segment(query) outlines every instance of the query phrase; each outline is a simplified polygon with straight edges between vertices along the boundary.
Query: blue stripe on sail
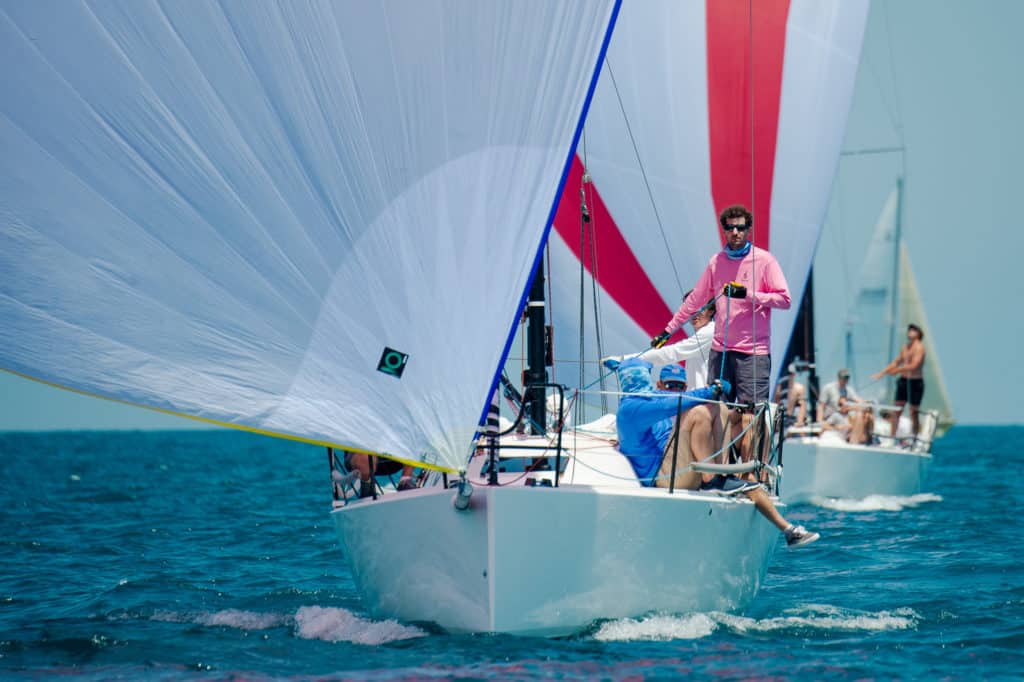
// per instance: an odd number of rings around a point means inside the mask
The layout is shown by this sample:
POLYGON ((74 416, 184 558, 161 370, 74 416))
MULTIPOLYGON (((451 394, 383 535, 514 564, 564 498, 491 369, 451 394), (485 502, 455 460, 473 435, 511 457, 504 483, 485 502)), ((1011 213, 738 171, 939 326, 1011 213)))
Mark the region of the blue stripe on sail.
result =
MULTIPOLYGON (((541 240, 530 271, 535 272, 545 249, 557 210, 584 125, 615 26, 622 0, 615 0, 610 19, 583 105, 580 117, 563 167, 563 171, 552 203, 541 240)), ((509 355, 518 325, 521 312, 526 302, 532 282, 532 277, 527 281, 514 316, 500 360, 498 364, 477 423, 483 425, 494 392, 497 388, 503 368, 509 355)), ((481 434, 478 430, 474 436, 474 443, 481 434)))

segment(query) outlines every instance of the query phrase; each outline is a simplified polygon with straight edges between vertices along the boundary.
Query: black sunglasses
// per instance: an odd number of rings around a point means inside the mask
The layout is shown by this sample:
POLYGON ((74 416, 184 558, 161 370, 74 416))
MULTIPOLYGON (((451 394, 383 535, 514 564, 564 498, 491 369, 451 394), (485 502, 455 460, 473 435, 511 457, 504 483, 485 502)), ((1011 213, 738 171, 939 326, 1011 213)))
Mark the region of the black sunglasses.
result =
POLYGON ((723 232, 737 231, 744 232, 749 230, 750 225, 727 225, 723 227, 723 232))
POLYGON ((668 390, 686 390, 686 383, 684 382, 670 380, 668 381, 664 381, 663 384, 668 390))

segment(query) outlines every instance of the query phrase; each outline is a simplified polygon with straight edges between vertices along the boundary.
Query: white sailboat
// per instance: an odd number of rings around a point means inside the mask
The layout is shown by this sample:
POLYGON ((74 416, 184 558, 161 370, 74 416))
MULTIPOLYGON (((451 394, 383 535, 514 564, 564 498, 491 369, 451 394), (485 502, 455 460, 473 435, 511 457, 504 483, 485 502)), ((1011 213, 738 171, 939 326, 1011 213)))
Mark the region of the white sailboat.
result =
POLYGON ((908 323, 913 323, 924 329, 925 359, 925 398, 921 406, 921 428, 915 439, 908 429, 900 443, 892 437, 888 422, 876 413, 874 443, 867 445, 846 443, 835 433, 818 435, 817 429, 797 430, 785 445, 785 475, 782 498, 791 503, 824 498, 860 499, 871 495, 910 496, 922 493, 932 459, 931 444, 952 422, 952 410, 900 228, 903 183, 901 179, 888 197, 875 228, 858 280, 860 287, 850 307, 844 334, 822 366, 825 376, 833 377, 840 367, 850 368, 854 381, 861 381, 860 396, 882 408, 892 402, 893 380, 866 383, 867 375, 885 366, 897 353, 908 323))
MULTIPOLYGON (((771 6, 744 2, 637 3, 622 8, 616 38, 607 46, 620 7, 614 2, 540 4, 412 2, 151 5, 67 3, 57 15, 34 3, 10 5, 0 13, 0 48, 12 69, 0 92, 0 221, 0 367, 73 390, 275 436, 381 455, 435 471, 438 485, 346 503, 346 480, 332 514, 354 577, 371 613, 463 631, 564 634, 600 619, 664 610, 742 609, 757 593, 778 534, 746 500, 640 486, 627 461, 604 438, 577 433, 506 440, 537 447, 520 458, 549 456, 551 471, 523 477, 510 454, 496 484, 475 451, 477 423, 498 378, 534 264, 552 222, 595 80, 590 173, 667 311, 681 293, 655 252, 632 194, 639 176, 615 165, 629 147, 615 111, 657 115, 631 133, 648 165, 652 190, 684 226, 666 232, 666 248, 699 264, 714 250, 714 205, 744 199, 756 208, 760 236, 795 273, 806 272, 814 235, 823 215, 850 99, 867 3, 794 1, 771 6), (735 170, 739 193, 755 178, 757 196, 719 197, 735 170), (606 45, 622 80, 615 88, 600 69, 606 45), (721 148, 736 132, 721 128, 724 112, 739 131, 740 149, 721 148)), ((651 332, 631 317, 613 280, 597 278, 623 311, 622 340, 641 346, 651 332)))

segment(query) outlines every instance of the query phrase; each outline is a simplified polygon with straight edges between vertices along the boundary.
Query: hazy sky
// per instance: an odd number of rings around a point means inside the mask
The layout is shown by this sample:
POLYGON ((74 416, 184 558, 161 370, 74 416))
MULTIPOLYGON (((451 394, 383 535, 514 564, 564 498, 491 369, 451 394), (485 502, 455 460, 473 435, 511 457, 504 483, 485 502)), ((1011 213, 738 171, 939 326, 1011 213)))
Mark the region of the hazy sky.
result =
MULTIPOLYGON (((875 0, 872 6, 845 146, 847 150, 904 145, 907 151, 903 230, 958 422, 963 423, 1022 423, 1024 418, 1011 394, 1024 382, 1024 367, 1012 354, 1024 334, 1024 307, 1015 274, 1020 271, 1024 224, 1012 199, 1022 194, 1024 139, 1021 113, 1024 109, 1024 49, 1017 34, 1024 23, 1024 3, 1013 0, 875 0)), ((816 260, 819 350, 827 349, 841 330, 858 271, 878 215, 900 169, 898 156, 844 156, 833 189, 832 202, 816 260)), ((0 372, 0 430, 61 428, 195 428, 203 425, 187 420, 65 392, 0 372)))
MULTIPOLYGON (((1014 198, 1022 196, 1024 148, 1021 112, 1024 108, 1024 49, 1017 34, 1024 23, 1024 3, 1013 0, 952 1, 899 0, 873 2, 844 150, 904 145, 907 151, 902 228, 957 420, 961 423, 1021 423, 1024 417, 1012 394, 1024 379, 1024 369, 1011 352, 1024 332, 1017 274, 1024 237, 1014 198)), ((827 352, 840 334, 869 238, 900 168, 898 155, 843 157, 833 189, 832 203, 815 260, 818 351, 827 352)))

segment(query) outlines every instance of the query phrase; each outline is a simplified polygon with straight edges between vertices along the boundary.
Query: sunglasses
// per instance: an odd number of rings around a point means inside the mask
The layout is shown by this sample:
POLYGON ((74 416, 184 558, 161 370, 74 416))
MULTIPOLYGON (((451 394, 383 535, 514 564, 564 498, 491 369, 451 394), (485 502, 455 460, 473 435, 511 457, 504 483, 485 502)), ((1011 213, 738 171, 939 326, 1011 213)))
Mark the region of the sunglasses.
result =
POLYGON ((663 384, 668 390, 686 390, 686 383, 684 382, 670 380, 668 381, 664 381, 663 384))
POLYGON ((745 232, 749 229, 749 225, 728 225, 723 227, 723 231, 727 233, 733 231, 745 232))

